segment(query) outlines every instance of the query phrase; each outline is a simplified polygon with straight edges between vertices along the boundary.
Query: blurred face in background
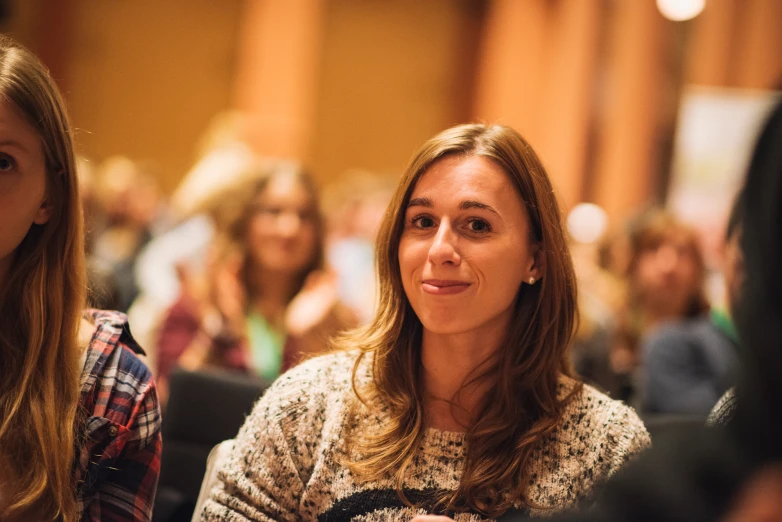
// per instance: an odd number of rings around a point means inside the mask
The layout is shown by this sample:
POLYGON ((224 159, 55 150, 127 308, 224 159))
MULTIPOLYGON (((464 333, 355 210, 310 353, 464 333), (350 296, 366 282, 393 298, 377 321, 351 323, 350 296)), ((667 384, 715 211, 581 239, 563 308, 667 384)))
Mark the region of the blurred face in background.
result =
POLYGON ((642 303, 655 314, 674 315, 681 315, 685 314, 695 295, 700 291, 702 276, 702 268, 699 262, 694 239, 691 234, 685 231, 673 230, 666 233, 657 241, 645 246, 639 253, 634 273, 634 282, 642 303))
POLYGON ((250 258, 257 268, 271 272, 296 274, 311 264, 316 253, 316 207, 311 194, 295 176, 278 175, 272 178, 254 201, 254 212, 248 223, 247 236, 250 258))

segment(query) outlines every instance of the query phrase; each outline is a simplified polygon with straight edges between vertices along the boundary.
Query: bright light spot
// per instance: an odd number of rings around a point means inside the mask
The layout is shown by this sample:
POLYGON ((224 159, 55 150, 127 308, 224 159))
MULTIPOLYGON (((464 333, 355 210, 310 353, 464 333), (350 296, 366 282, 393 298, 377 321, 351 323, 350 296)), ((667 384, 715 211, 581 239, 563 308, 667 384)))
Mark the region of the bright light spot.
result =
POLYGON ((656 0, 657 6, 662 15, 668 19, 674 21, 683 21, 691 19, 697 16, 704 9, 706 0, 656 0))
POLYGON ((567 228, 570 235, 575 241, 585 244, 590 244, 596 242, 605 232, 607 227, 608 221, 607 215, 603 209, 595 204, 587 203, 582 203, 575 206, 569 214, 567 218, 567 228))

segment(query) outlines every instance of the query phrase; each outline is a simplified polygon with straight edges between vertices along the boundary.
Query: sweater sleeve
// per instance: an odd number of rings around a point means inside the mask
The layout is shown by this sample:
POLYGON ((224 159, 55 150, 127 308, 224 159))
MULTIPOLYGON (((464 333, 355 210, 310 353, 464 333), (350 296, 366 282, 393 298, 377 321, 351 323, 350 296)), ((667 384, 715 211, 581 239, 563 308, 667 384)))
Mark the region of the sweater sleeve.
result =
POLYGON ((317 437, 317 429, 309 417, 310 407, 306 383, 287 374, 279 379, 258 402, 238 434, 234 447, 224 462, 218 465, 218 483, 211 492, 201 514, 201 521, 294 521, 300 519, 299 511, 306 480, 303 476, 310 456, 304 454, 317 437))
POLYGON ((651 446, 651 438, 643 423, 634 410, 623 404, 617 404, 617 410, 610 416, 607 444, 605 444, 606 456, 609 463, 608 477, 612 476, 629 462, 635 459, 651 446))

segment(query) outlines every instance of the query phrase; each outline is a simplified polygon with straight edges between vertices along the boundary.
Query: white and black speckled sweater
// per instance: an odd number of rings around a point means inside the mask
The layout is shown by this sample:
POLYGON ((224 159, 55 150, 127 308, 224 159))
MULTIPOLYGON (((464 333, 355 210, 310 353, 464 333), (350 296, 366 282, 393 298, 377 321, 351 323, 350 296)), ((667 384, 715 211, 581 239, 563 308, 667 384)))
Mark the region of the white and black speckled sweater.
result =
MULTIPOLYGON (((310 360, 281 376, 257 404, 238 435, 234 449, 219 471, 219 483, 213 490, 201 514, 201 521, 405 521, 427 510, 406 507, 397 497, 391 479, 375 482, 359 482, 342 463, 345 456, 344 434, 349 418, 348 411, 356 399, 351 384, 351 373, 356 353, 335 353, 310 360)), ((585 385, 583 391, 570 402, 558 427, 531 460, 532 472, 528 494, 534 503, 554 509, 532 510, 533 515, 547 514, 572 506, 593 494, 595 489, 629 460, 650 445, 649 434, 633 410, 585 385)), ((434 492, 456 489, 464 463, 464 434, 429 429, 404 487, 407 498, 417 505, 425 506, 434 492)), ((358 420, 360 429, 371 429, 379 424, 384 412, 371 412, 364 407, 358 420)), ((462 513, 454 517, 460 522, 486 520, 478 515, 462 513)), ((573 381, 563 377, 560 393, 565 394, 573 387, 573 381)), ((369 377, 368 365, 363 363, 359 384, 369 377)))

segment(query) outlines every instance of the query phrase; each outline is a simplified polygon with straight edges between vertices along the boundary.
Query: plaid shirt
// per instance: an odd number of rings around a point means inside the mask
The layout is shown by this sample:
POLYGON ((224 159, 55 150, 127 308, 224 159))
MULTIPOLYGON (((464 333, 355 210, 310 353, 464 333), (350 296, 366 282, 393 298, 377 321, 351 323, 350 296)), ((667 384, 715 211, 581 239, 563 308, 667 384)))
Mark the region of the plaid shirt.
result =
POLYGON ((79 508, 82 521, 150 521, 159 474, 162 443, 160 427, 161 419, 155 384, 150 371, 136 355, 143 352, 130 335, 126 316, 120 313, 90 310, 85 315, 96 327, 87 351, 81 379, 80 405, 86 417, 86 424, 82 444, 77 453, 78 462, 75 471, 78 488, 79 508))

